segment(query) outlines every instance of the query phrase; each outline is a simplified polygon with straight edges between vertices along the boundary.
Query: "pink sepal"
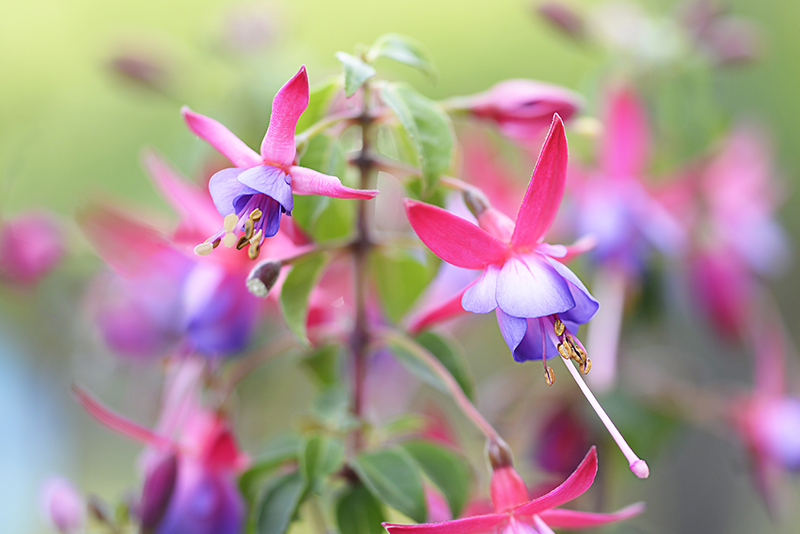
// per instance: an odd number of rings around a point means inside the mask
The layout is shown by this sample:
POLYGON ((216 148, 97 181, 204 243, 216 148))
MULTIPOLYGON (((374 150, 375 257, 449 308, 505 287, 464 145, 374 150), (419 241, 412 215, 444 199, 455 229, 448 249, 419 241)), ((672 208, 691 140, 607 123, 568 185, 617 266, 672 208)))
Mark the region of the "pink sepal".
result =
POLYGON ((433 523, 413 525, 406 525, 383 523, 381 524, 392 534, 396 533, 419 534, 478 534, 488 532, 493 532, 496 527, 509 520, 508 514, 488 514, 438 523, 433 523))
POLYGON ((649 157, 649 130, 645 111, 635 92, 629 88, 622 88, 613 93, 610 97, 610 102, 605 122, 606 129, 601 147, 600 160, 601 167, 612 178, 623 178, 627 176, 638 176, 644 169, 649 157))
POLYGON ((594 480, 597 470, 597 458, 596 447, 592 446, 590 450, 576 469, 563 483, 547 494, 518 507, 513 510, 514 515, 534 515, 572 500, 578 497, 590 488, 594 480))
POLYGON ((412 318, 408 327, 409 332, 414 335, 427 328, 433 325, 459 316, 466 313, 461 303, 465 291, 477 281, 477 279, 453 296, 442 302, 421 311, 412 318))
POLYGON ((527 488, 524 482, 512 465, 497 468, 493 472, 490 487, 491 496, 495 511, 504 512, 509 510, 530 500, 529 499, 527 488))
POLYGON ((292 181, 292 189, 293 193, 301 195, 321 195, 336 198, 361 199, 372 199, 380 192, 376 190, 362 190, 350 188, 343 185, 337 177, 324 174, 309 168, 296 166, 292 166, 289 171, 292 181))
POLYGON ((281 88, 273 99, 272 112, 268 129, 261 145, 261 154, 264 163, 287 167, 293 164, 296 155, 295 130, 299 117, 307 107, 309 102, 309 84, 305 66, 302 66, 298 72, 281 88))
POLYGON ((563 196, 565 187, 568 156, 567 140, 561 118, 556 113, 534 170, 531 180, 516 218, 516 224, 511 241, 513 248, 530 247, 539 242, 554 220, 563 196))
POLYGON ((503 263, 509 247, 477 226, 439 207, 408 199, 405 202, 407 215, 411 225, 422 241, 438 256, 445 261, 459 267, 470 269, 484 269, 488 264, 503 263))
POLYGON ((171 449, 180 449, 179 445, 172 440, 128 419, 112 410, 103 404, 87 391, 77 384, 72 384, 72 390, 81 406, 94 418, 103 425, 131 439, 160 448, 171 449))
POLYGON ((641 513, 645 510, 645 503, 640 502, 631 505, 612 513, 597 513, 585 512, 562 509, 554 509, 546 510, 538 514, 549 526, 557 528, 575 529, 588 528, 622 520, 632 517, 641 513))
POLYGON ((589 234, 580 238, 571 245, 566 246, 566 253, 563 257, 559 258, 560 262, 565 264, 570 262, 578 256, 590 251, 597 246, 597 238, 593 235, 589 234))
POLYGON ((248 168, 262 164, 261 157, 219 122, 203 115, 196 113, 184 105, 181 112, 190 130, 208 143, 232 162, 237 168, 248 168))

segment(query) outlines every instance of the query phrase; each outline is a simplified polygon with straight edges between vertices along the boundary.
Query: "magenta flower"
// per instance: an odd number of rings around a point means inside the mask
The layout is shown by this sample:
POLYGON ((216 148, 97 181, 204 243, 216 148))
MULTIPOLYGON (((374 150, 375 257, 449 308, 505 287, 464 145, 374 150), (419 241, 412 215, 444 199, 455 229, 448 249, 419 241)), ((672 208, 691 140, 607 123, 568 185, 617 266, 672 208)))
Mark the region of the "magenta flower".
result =
POLYGON ((561 351, 576 354, 578 361, 587 362, 582 344, 573 337, 578 325, 590 320, 600 306, 579 279, 559 261, 569 253, 565 246, 553 246, 543 242, 544 234, 554 219, 564 192, 567 162, 567 142, 561 119, 556 114, 515 223, 491 208, 478 216, 479 227, 438 207, 411 200, 406 202, 409 221, 420 238, 438 257, 458 267, 484 270, 479 278, 461 293, 461 305, 465 311, 484 314, 495 310, 502 334, 516 361, 551 358, 561 351))
POLYGON ((249 459, 239 451, 228 422, 218 411, 201 406, 199 400, 203 368, 202 363, 196 360, 185 360, 168 376, 160 421, 155 431, 146 428, 109 409, 88 393, 77 386, 73 388, 81 404, 93 417, 106 426, 130 438, 147 444, 141 463, 144 474, 144 484, 140 503, 135 511, 143 530, 157 534, 239 534, 244 524, 245 504, 237 485, 237 475, 248 465, 249 459))
POLYGON ((70 481, 62 477, 50 477, 42 486, 41 494, 42 506, 47 517, 54 527, 62 534, 75 534, 83 530, 86 520, 86 504, 83 498, 70 481))
POLYGON ((562 484, 543 496, 530 500, 524 481, 511 465, 494 469, 491 482, 491 495, 495 512, 443 522, 415 525, 383 524, 390 534, 475 534, 491 532, 501 534, 552 534, 552 527, 573 529, 588 528, 627 519, 644 511, 644 503, 637 503, 610 514, 584 512, 555 508, 580 496, 591 487, 597 472, 597 459, 596 450, 593 446, 578 467, 562 484))
POLYGON ((378 192, 374 190, 357 190, 343 186, 338 178, 320 173, 308 168, 296 166, 295 129, 299 118, 309 103, 309 84, 305 67, 301 67, 297 74, 280 89, 274 98, 270 123, 258 154, 217 121, 196 113, 184 106, 182 113, 189 128, 230 160, 236 166, 217 172, 209 181, 209 190, 217 209, 225 218, 224 226, 194 250, 199 254, 207 254, 221 242, 230 247, 242 248, 248 245, 251 259, 256 258, 265 239, 278 233, 282 213, 291 214, 293 207, 293 194, 315 194, 338 198, 372 199, 378 192))
POLYGON ((48 274, 58 263, 64 255, 65 250, 63 233, 52 216, 48 213, 32 211, 19 215, 12 219, 4 222, 0 228, 0 278, 19 284, 34 284, 48 274))
POLYGON ((532 80, 522 79, 513 79, 498 83, 485 92, 466 97, 456 98, 446 103, 455 109, 466 110, 476 117, 496 123, 503 134, 517 141, 527 141, 537 137, 546 129, 551 122, 554 114, 559 114, 564 120, 568 120, 583 106, 583 99, 579 94, 562 87, 532 80))

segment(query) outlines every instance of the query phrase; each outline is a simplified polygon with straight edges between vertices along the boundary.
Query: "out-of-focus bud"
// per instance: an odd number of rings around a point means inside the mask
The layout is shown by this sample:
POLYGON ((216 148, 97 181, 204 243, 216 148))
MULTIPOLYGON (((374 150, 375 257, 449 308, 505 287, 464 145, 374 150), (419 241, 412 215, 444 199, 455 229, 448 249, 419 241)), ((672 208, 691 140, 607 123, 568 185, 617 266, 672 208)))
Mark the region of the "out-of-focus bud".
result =
POLYGON ((761 38, 758 29, 750 20, 729 16, 715 21, 707 30, 702 37, 702 42, 709 50, 715 63, 719 65, 733 65, 751 62, 757 60, 761 55, 761 38))
POLYGON ((85 504, 79 493, 67 479, 60 477, 54 477, 46 480, 42 488, 42 502, 45 514, 56 529, 63 534, 73 534, 82 530, 85 520, 85 504))
POLYGON ((470 96, 453 99, 444 103, 451 109, 459 111, 466 111, 479 118, 495 122, 503 134, 518 141, 524 141, 534 139, 550 126, 554 114, 558 113, 564 121, 568 120, 583 106, 583 99, 579 94, 562 87, 537 81, 524 79, 513 79, 500 82, 485 92, 470 96))
POLYGON ((140 525, 143 532, 152 532, 163 517, 172 496, 177 478, 178 468, 177 456, 173 453, 168 453, 155 464, 146 476, 139 508, 140 525))
POLYGON ((266 297, 277 281, 283 264, 279 261, 273 260, 264 260, 255 266, 250 272, 246 280, 246 285, 249 291, 254 295, 262 298, 266 297))
POLYGON ((129 82, 146 89, 160 93, 165 93, 169 87, 171 81, 170 70, 166 65, 166 61, 155 54, 139 50, 131 50, 118 53, 109 60, 108 67, 125 81, 129 82))
POLYGON ((539 429, 537 437, 537 444, 533 451, 533 461, 545 471, 562 475, 571 473, 575 465, 579 463, 590 443, 586 425, 570 407, 561 407, 547 417, 539 429))
POLYGON ((43 212, 27 212, 3 223, 0 229, 0 277, 15 283, 32 284, 37 282, 51 271, 61 259, 65 250, 61 229, 52 216, 43 212))
POLYGON ((694 38, 699 38, 714 21, 726 12, 726 6, 721 2, 717 0, 690 0, 679 5, 677 15, 679 20, 688 28, 694 38))
POLYGON ((555 28, 573 39, 580 40, 584 38, 586 33, 585 22, 582 16, 571 6, 565 3, 557 1, 545 1, 535 6, 535 10, 541 17, 555 28))

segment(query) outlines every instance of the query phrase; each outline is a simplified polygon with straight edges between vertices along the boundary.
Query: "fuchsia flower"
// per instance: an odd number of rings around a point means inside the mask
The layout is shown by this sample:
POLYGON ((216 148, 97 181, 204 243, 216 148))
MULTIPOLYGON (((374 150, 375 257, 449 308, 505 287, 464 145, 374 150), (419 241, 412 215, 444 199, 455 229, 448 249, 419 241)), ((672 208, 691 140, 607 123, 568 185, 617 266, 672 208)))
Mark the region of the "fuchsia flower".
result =
POLYGON ((161 417, 155 431, 146 428, 107 408, 80 387, 73 388, 81 405, 96 419, 109 428, 130 438, 147 444, 141 463, 144 474, 143 492, 136 513, 143 531, 161 534, 239 534, 244 524, 245 504, 237 485, 237 475, 248 465, 249 459, 240 452, 227 420, 218 412, 199 405, 199 398, 203 367, 199 360, 185 360, 173 369, 166 383, 161 417))
POLYGON ((297 74, 280 89, 274 98, 269 126, 258 154, 217 121, 196 113, 184 106, 182 113, 189 128, 231 161, 235 166, 216 173, 209 182, 209 190, 219 213, 225 217, 224 226, 194 250, 199 254, 207 254, 221 242, 230 247, 244 248, 249 245, 248 253, 252 260, 256 258, 265 239, 278 233, 282 213, 291 214, 293 207, 293 194, 316 194, 339 198, 371 199, 379 193, 374 190, 357 190, 343 186, 338 178, 296 165, 295 129, 299 118, 309 103, 309 84, 305 67, 301 67, 297 74))
POLYGON ((467 97, 456 98, 446 103, 455 109, 465 109, 476 117, 494 122, 503 134, 517 141, 528 141, 537 137, 548 127, 554 114, 559 114, 564 120, 568 120, 583 106, 583 99, 579 94, 562 87, 537 81, 524 79, 514 79, 500 82, 485 92, 467 97))
POLYGON ((52 216, 44 212, 33 211, 19 215, 12 219, 4 222, 0 228, 0 279, 6 279, 12 282, 22 284, 34 284, 44 277, 56 266, 63 256, 65 251, 63 233, 52 216))
POLYGON ((581 362, 587 361, 582 345, 573 337, 578 325, 589 321, 599 306, 579 279, 559 261, 570 253, 567 247, 550 245, 543 242, 543 236, 554 219, 564 192, 567 161, 567 143, 561 119, 556 114, 515 223, 491 207, 478 215, 479 227, 438 207, 410 200, 406 204, 409 221, 420 238, 435 254, 447 262, 466 269, 482 269, 483 273, 458 296, 465 311, 482 314, 495 311, 504 338, 517 361, 551 358, 562 351, 572 354, 581 362))
POLYGON ((593 446, 575 471, 559 486, 543 496, 530 500, 524 481, 511 465, 494 469, 491 482, 491 494, 495 512, 443 522, 415 525, 383 524, 390 534, 475 534, 486 533, 511 534, 552 534, 551 527, 577 529, 597 526, 626 519, 641 513, 644 509, 644 503, 637 503, 610 514, 584 512, 555 508, 580 496, 591 487, 597 472, 597 459, 596 450, 593 446))

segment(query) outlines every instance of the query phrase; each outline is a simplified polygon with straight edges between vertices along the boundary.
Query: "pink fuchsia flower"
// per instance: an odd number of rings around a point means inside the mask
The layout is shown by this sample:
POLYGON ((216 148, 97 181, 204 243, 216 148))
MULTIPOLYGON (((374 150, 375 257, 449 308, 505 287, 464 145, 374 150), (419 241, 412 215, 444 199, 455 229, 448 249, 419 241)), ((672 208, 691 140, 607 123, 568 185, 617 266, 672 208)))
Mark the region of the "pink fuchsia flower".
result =
POLYGON ((35 284, 50 272, 61 260, 65 251, 63 232, 52 215, 41 211, 31 211, 17 216, 3 223, 0 227, 0 279, 5 279, 13 283, 24 284, 35 284))
POLYGON ((494 122, 503 134, 515 140, 522 142, 537 138, 550 124, 555 113, 568 121, 583 106, 583 99, 579 94, 562 87, 532 80, 522 79, 513 79, 498 83, 485 92, 466 97, 455 98, 445 102, 445 106, 453 110, 466 111, 478 118, 494 122))
POLYGON ((644 510, 644 503, 637 503, 610 514, 582 512, 555 508, 580 496, 591 487, 597 472, 597 459, 596 450, 593 446, 578 467, 563 483, 549 493, 531 500, 523 480, 511 465, 495 468, 492 476, 491 491, 494 512, 445 522, 415 525, 383 524, 390 534, 476 534, 490 532, 505 534, 552 534, 552 527, 575 529, 589 528, 626 519, 639 514, 644 510))
POLYGON ((161 417, 155 431, 146 428, 109 409, 80 387, 73 388, 81 405, 98 421, 115 431, 147 445, 141 460, 144 481, 143 492, 136 512, 143 530, 159 534, 239 534, 244 524, 245 504, 237 485, 237 476, 249 463, 248 458, 240 452, 228 422, 219 412, 200 405, 198 397, 203 368, 202 362, 195 360, 185 360, 172 369, 166 383, 161 417))
POLYGON ((78 491, 69 480, 62 477, 51 477, 42 485, 41 496, 44 513, 55 528, 62 534, 74 534, 83 530, 86 519, 86 504, 78 491))
POLYGON ((315 194, 338 198, 370 199, 378 194, 376 190, 356 190, 343 186, 338 178, 296 165, 295 129, 299 118, 309 103, 309 85, 306 70, 304 66, 278 92, 274 98, 269 126, 258 154, 217 121, 194 112, 184 106, 182 113, 190 130, 210 144, 231 161, 235 167, 217 172, 209 181, 209 190, 218 211, 225 219, 224 226, 194 250, 199 254, 207 254, 221 242, 230 247, 243 248, 249 244, 248 256, 256 258, 265 239, 278 233, 282 213, 291 214, 293 207, 293 194, 315 194))

